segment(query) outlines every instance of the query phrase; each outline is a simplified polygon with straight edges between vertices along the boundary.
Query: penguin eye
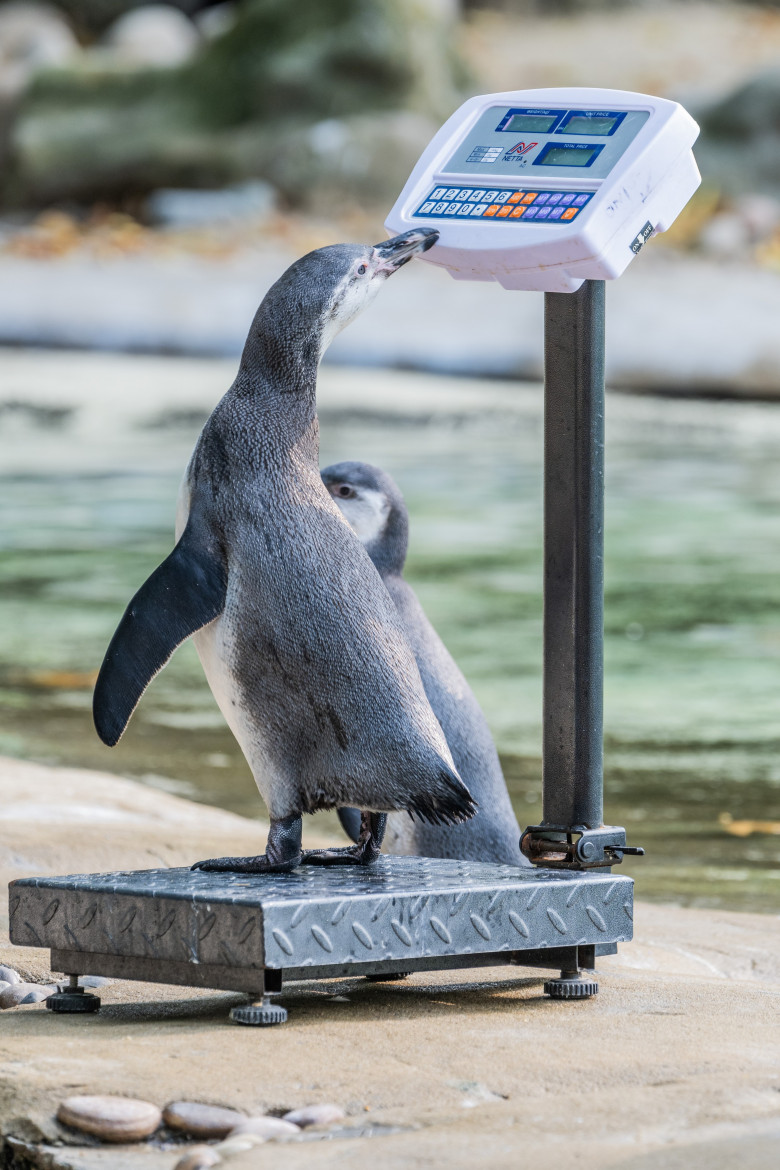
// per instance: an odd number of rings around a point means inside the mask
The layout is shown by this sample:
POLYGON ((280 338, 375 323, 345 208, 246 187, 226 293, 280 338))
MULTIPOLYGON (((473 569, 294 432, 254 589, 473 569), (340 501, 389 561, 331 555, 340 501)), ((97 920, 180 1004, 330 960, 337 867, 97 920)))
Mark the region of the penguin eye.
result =
POLYGON ((361 264, 357 270, 358 275, 363 275, 365 274, 367 270, 367 266, 365 264, 361 264))
POLYGON ((355 490, 347 484, 342 484, 338 486, 337 491, 338 496, 345 499, 354 497, 356 494, 355 490))

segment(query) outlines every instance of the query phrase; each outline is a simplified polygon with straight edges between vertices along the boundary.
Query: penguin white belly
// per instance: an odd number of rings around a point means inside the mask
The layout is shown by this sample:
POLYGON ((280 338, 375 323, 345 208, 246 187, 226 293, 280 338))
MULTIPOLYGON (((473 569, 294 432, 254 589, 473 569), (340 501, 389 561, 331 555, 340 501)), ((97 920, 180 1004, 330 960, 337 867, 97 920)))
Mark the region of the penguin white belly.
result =
POLYGON ((193 635, 193 641, 215 700, 249 765, 259 791, 270 811, 276 816, 277 809, 285 807, 281 815, 286 815, 286 806, 289 802, 289 794, 284 795, 286 787, 282 778, 276 776, 274 765, 264 748, 257 724, 249 721, 245 713, 241 691, 229 665, 231 658, 231 640, 224 615, 220 617, 193 635))
MULTIPOLYGON (((290 802, 283 797, 284 780, 274 776, 274 768, 259 739, 257 726, 250 724, 244 713, 240 688, 228 664, 231 660, 232 641, 224 614, 194 634, 192 639, 214 698, 249 765, 259 791, 269 809, 275 809, 281 796, 283 805, 290 802)), ((190 502, 189 466, 180 485, 176 510, 175 538, 179 540, 188 522, 190 502)))

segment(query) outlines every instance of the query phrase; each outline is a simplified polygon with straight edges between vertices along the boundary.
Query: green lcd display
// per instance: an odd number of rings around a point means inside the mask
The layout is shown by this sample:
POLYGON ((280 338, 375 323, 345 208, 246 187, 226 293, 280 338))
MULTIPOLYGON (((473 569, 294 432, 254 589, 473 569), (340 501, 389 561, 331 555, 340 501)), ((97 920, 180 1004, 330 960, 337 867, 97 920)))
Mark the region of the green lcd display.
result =
POLYGON ((588 117, 574 115, 566 123, 562 132, 567 134, 602 135, 609 135, 618 119, 617 117, 588 117))
POLYGON ((519 114, 513 116, 503 128, 504 132, 523 133, 547 133, 557 120, 558 114, 548 115, 519 114))
POLYGON ((579 167, 587 167, 602 148, 595 146, 591 148, 576 146, 550 146, 543 155, 537 160, 538 164, 546 166, 579 167))

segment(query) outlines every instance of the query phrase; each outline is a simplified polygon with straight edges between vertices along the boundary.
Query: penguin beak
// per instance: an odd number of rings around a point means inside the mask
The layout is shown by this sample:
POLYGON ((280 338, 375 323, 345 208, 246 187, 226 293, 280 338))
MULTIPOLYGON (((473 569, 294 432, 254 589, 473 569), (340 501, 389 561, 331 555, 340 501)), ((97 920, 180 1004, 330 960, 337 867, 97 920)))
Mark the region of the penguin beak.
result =
POLYGON ((383 272, 389 275, 406 263, 417 253, 426 251, 434 245, 439 237, 439 232, 433 229, 424 229, 420 228, 408 231, 374 246, 374 251, 380 260, 376 272, 383 272))

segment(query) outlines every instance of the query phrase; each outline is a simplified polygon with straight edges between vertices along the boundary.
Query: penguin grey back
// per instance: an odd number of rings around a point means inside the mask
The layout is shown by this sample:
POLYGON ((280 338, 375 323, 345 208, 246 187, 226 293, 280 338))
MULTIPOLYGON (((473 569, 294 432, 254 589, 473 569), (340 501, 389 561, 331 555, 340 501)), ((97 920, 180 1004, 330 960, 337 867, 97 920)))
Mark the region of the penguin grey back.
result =
MULTIPOLYGON (((451 857, 519 865, 528 865, 519 848, 520 831, 514 815, 495 746, 481 709, 469 685, 426 616, 414 592, 403 577, 409 537, 408 509, 398 486, 387 473, 366 463, 347 461, 329 466, 321 472, 324 484, 366 548, 394 602, 418 664, 426 695, 445 735, 457 769, 479 807, 470 822, 451 827, 412 823, 404 814, 389 814, 386 841, 388 851, 435 857, 451 857)), ((352 827, 349 814, 341 818, 348 833, 352 827)))

